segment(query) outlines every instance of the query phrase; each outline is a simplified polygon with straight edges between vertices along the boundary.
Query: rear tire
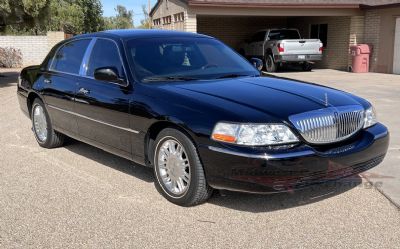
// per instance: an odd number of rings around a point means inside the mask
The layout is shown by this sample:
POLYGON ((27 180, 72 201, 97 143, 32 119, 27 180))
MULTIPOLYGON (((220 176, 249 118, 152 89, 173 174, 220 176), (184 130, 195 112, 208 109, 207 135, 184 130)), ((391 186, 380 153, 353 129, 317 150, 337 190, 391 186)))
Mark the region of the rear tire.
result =
POLYGON ((213 190, 207 183, 203 167, 196 149, 192 141, 184 134, 176 129, 166 128, 159 133, 154 144, 153 152, 153 156, 154 173, 156 178, 155 185, 157 189, 166 199, 175 204, 182 206, 192 206, 200 204, 206 201, 211 197, 213 190))
POLYGON ((310 62, 305 62, 302 66, 303 71, 312 71, 313 67, 313 64, 309 63, 310 62))
POLYGON ((37 141, 40 146, 48 149, 62 146, 64 141, 65 136, 58 132, 53 129, 47 110, 43 102, 37 97, 33 102, 31 110, 32 129, 34 133, 35 137, 37 141))
POLYGON ((265 65, 267 72, 268 72, 272 73, 277 71, 278 67, 278 66, 274 61, 273 56, 270 54, 269 53, 266 57, 265 61, 265 65))

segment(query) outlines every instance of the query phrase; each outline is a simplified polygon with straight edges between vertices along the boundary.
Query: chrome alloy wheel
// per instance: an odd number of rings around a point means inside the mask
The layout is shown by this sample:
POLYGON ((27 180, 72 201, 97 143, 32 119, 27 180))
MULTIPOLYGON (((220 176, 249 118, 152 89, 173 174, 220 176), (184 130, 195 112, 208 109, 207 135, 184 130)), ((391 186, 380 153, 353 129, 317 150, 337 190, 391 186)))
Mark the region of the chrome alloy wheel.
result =
POLYGON ((181 144, 175 140, 171 139, 166 139, 168 140, 164 140, 159 148, 158 155, 158 169, 159 175, 163 182, 163 184, 167 190, 173 194, 178 195, 183 195, 187 190, 189 186, 190 182, 190 165, 189 160, 187 154, 185 150, 181 144))
POLYGON ((34 107, 33 114, 33 118, 34 130, 37 137, 40 142, 45 142, 47 139, 48 134, 47 125, 46 115, 44 111, 42 106, 38 105, 35 105, 34 107))

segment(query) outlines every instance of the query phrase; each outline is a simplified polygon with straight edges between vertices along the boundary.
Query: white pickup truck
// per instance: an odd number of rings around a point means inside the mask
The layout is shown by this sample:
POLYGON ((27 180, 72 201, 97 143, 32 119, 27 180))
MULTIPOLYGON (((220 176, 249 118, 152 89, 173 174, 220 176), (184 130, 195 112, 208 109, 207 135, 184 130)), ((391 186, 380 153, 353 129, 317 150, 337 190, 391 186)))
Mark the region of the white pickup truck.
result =
POLYGON ((268 29, 256 32, 248 43, 244 43, 241 47, 239 52, 246 57, 255 57, 264 59, 265 63, 265 67, 268 72, 274 72, 285 63, 295 63, 300 64, 305 71, 311 71, 313 63, 311 62, 322 60, 323 43, 318 39, 301 39, 300 32, 296 29, 268 29))

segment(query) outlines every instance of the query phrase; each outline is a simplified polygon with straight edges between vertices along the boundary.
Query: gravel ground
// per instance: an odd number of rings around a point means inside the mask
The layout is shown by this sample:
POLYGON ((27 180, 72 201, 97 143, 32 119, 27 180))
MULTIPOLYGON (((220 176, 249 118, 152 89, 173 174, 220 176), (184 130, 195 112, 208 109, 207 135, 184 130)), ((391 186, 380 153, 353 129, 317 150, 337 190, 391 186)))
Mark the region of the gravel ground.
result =
POLYGON ((71 140, 62 148, 47 150, 38 146, 30 129, 30 121, 19 111, 14 81, 3 77, 0 82, 0 248, 77 248, 128 248, 137 247, 180 248, 195 247, 218 248, 226 247, 233 248, 303 247, 324 248, 328 247, 357 248, 397 248, 400 243, 400 212, 387 199, 358 176, 333 184, 328 184, 292 193, 269 195, 253 195, 229 192, 217 193, 208 203, 192 208, 184 208, 173 205, 160 196, 153 186, 153 178, 151 169, 144 168, 85 144, 71 140))

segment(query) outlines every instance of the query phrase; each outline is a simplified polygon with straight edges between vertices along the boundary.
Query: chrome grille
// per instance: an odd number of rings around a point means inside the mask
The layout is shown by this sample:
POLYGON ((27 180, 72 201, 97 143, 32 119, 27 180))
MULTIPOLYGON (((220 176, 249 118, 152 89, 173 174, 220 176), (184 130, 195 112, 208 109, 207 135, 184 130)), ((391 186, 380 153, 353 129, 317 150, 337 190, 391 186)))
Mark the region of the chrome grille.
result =
POLYGON ((326 108, 290 116, 289 119, 298 130, 302 136, 307 142, 315 144, 323 144, 341 141, 353 135, 363 127, 364 121, 364 110, 362 106, 354 105, 349 106, 331 107, 326 108))

